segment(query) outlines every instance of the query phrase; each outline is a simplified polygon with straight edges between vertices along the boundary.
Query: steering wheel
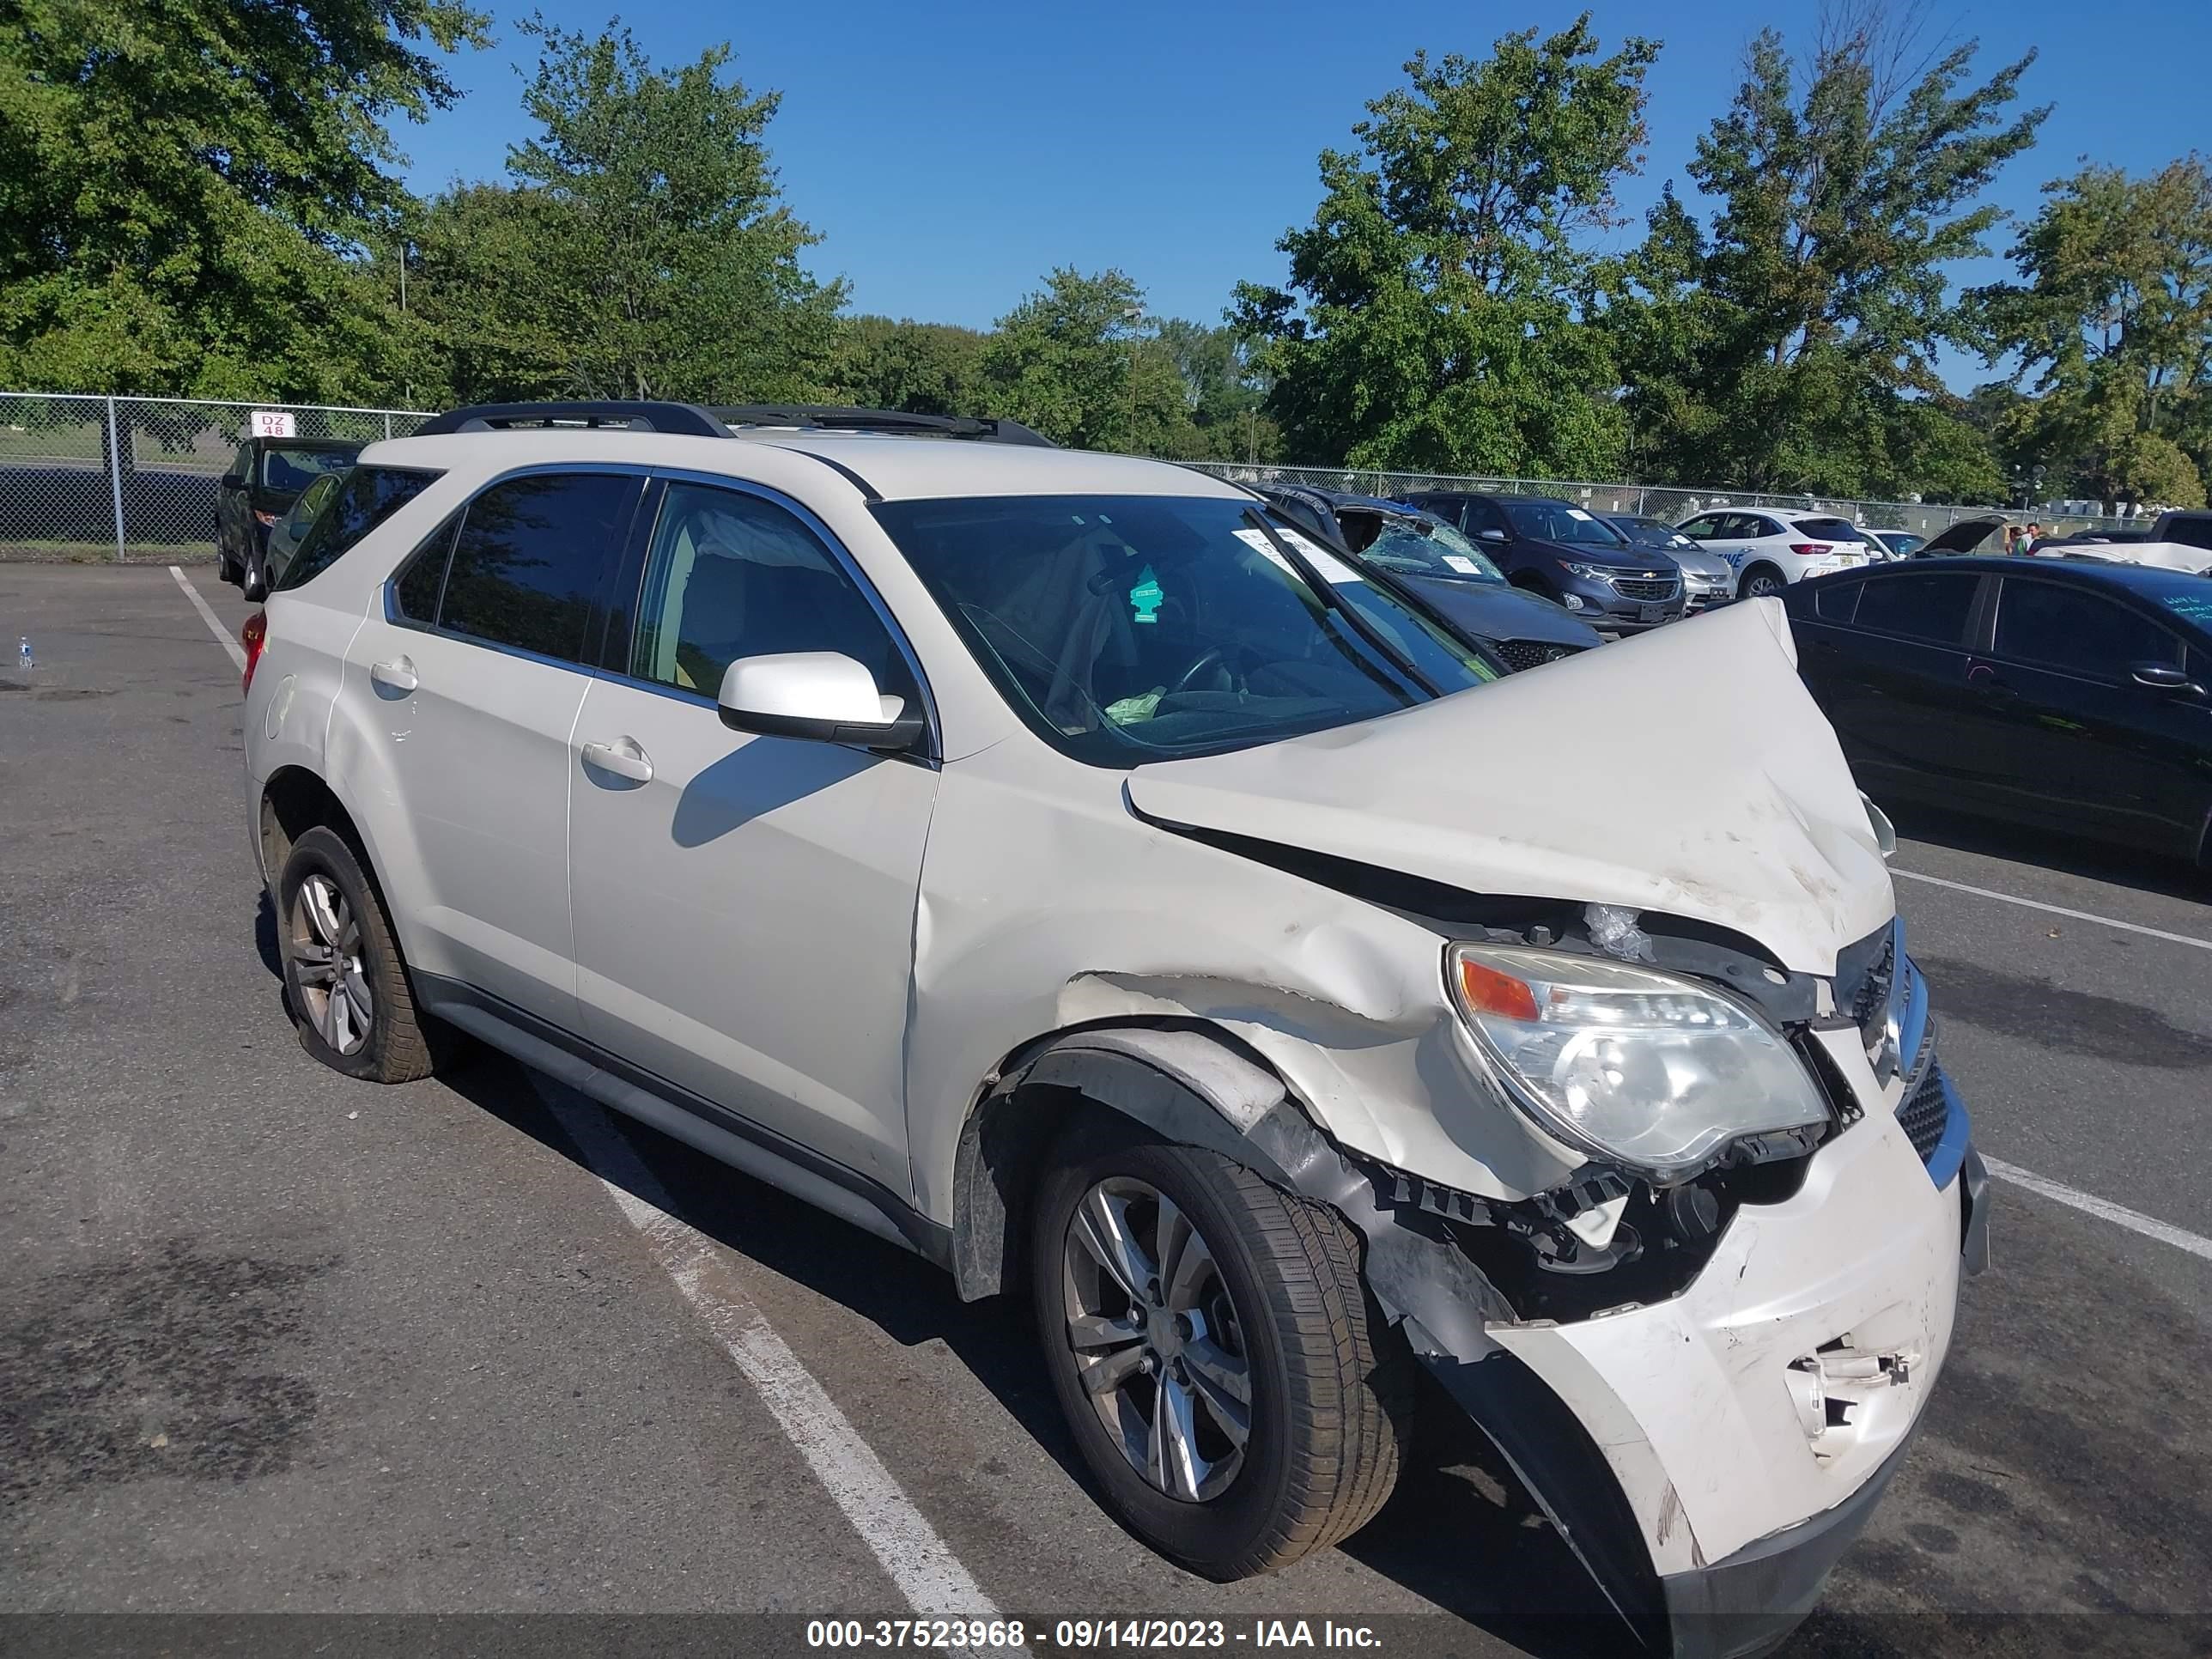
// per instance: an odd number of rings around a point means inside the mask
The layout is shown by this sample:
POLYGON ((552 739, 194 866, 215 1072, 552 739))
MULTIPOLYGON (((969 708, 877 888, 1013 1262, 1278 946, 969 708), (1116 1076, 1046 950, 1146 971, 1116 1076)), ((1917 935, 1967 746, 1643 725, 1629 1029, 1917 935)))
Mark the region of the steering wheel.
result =
POLYGON ((1206 650, 1186 669, 1175 684, 1169 695, 1176 695, 1192 690, 1194 683, 1208 670, 1224 668, 1224 655, 1222 648, 1218 647, 1206 650))

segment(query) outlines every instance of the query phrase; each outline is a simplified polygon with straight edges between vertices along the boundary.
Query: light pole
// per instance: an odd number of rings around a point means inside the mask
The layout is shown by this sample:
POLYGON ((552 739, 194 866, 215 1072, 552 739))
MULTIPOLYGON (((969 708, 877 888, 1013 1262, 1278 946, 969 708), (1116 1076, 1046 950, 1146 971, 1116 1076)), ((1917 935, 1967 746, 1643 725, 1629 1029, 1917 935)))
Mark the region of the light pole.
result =
POLYGON ((1142 305, 1130 305, 1121 313, 1120 321, 1128 331, 1128 449, 1133 453, 1136 448, 1137 424, 1137 375, 1139 337, 1136 331, 1145 315, 1142 305))

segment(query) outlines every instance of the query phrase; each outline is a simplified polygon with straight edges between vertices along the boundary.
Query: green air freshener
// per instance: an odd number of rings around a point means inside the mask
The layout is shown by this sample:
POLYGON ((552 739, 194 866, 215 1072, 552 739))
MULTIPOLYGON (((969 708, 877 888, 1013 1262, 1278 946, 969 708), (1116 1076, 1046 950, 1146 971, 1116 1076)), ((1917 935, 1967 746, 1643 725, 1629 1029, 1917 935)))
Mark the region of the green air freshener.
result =
POLYGON ((1127 597, 1133 609, 1133 620, 1138 623, 1157 623, 1157 611, 1165 599, 1164 591, 1158 582, 1152 568, 1148 565, 1143 570, 1139 582, 1129 590, 1127 597))

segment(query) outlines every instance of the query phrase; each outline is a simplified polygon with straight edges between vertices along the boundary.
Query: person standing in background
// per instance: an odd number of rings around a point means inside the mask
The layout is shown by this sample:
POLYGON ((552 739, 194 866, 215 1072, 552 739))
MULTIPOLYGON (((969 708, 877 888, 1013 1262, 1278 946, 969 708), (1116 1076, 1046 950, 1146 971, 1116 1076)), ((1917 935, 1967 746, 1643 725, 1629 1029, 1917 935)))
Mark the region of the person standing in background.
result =
POLYGON ((2019 550, 2023 556, 2032 556, 2043 538, 2039 522, 2031 521, 2026 527, 2019 550))

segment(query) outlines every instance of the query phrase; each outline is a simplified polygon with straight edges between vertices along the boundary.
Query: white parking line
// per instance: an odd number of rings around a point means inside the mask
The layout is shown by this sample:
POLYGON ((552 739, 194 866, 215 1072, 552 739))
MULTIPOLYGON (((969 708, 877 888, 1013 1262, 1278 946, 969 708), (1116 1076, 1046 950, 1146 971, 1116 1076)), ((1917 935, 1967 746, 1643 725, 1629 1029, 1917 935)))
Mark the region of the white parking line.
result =
POLYGON ((1892 866, 1891 875, 2075 920, 2094 923, 2203 950, 2212 951, 2212 939, 2178 933, 1906 870, 1892 866))
POLYGON ((173 565, 167 568, 207 626, 231 658, 235 667, 242 673, 246 664, 243 647, 234 639, 204 598, 188 579, 179 566, 173 565))
POLYGON ((1991 1175, 2069 1206, 2208 1261, 2212 1261, 2212 1240, 2035 1174, 1984 1154, 1983 1162, 1991 1175))
POLYGON ((604 1109, 532 1073, 541 1097, 716 1340, 745 1376, 824 1488, 918 1615, 992 1621, 1002 1616, 846 1417, 751 1301, 725 1249, 672 1215, 667 1194, 604 1109))

